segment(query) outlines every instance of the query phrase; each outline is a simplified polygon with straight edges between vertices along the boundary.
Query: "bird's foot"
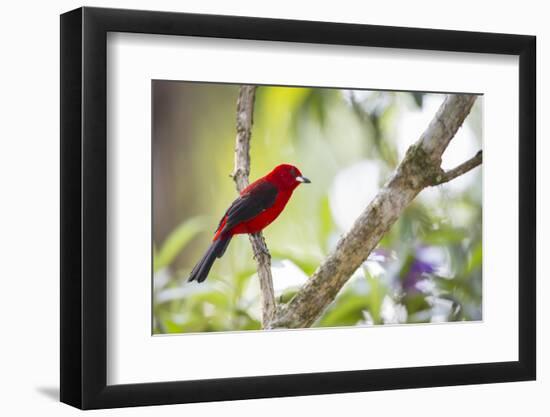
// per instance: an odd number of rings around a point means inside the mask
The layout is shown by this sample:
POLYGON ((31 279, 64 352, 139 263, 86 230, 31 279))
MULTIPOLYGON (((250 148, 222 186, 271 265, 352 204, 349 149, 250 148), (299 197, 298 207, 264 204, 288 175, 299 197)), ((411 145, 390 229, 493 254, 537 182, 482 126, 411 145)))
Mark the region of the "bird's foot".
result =
POLYGON ((264 256, 268 258, 270 258, 270 253, 268 249, 264 238, 260 235, 255 235, 257 244, 256 249, 254 255, 255 260, 259 257, 264 256))

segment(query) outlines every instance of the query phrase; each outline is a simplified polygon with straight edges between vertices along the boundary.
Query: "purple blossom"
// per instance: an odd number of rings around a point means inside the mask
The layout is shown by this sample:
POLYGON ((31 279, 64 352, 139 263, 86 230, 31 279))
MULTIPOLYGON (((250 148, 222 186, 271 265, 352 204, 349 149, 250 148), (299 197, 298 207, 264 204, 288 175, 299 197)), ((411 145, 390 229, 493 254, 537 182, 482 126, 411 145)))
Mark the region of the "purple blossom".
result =
POLYGON ((416 255, 411 263, 409 270, 405 274, 402 281, 403 289, 408 292, 418 292, 417 284, 425 279, 426 275, 432 274, 437 270, 437 265, 421 259, 416 255))

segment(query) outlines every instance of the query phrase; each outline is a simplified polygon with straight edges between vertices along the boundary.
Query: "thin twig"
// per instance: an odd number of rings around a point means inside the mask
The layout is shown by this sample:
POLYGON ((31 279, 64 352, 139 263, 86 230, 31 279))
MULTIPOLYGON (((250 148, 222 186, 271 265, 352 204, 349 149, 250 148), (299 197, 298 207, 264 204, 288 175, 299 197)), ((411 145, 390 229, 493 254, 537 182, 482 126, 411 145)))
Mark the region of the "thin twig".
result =
POLYGON ((438 176, 434 180, 433 185, 439 185, 450 181, 468 172, 478 166, 482 164, 482 151, 480 150, 475 156, 454 168, 448 171, 444 171, 438 176))
MULTIPOLYGON (((254 86, 243 85, 240 88, 237 104, 237 114, 236 129, 237 127, 235 154, 234 169, 232 176, 236 184, 237 191, 240 193, 249 183, 250 163, 250 144, 256 87, 254 86)), ((268 250, 262 232, 249 235, 250 240, 257 266, 261 295, 262 317, 262 327, 267 330, 274 318, 276 308, 274 291, 271 270, 271 257, 268 250)))

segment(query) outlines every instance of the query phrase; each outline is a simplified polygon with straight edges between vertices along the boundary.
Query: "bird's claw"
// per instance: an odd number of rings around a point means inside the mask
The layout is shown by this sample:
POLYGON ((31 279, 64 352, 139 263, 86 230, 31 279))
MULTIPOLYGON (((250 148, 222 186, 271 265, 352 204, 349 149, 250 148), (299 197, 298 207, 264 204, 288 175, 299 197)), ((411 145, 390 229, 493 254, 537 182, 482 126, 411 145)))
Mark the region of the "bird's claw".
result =
POLYGON ((254 259, 257 260, 259 259, 257 258, 264 256, 269 258, 270 256, 270 254, 268 250, 263 248, 260 248, 259 251, 254 254, 254 259))
POLYGON ((270 258, 270 253, 268 249, 264 239, 260 238, 258 241, 257 249, 254 254, 254 259, 256 259, 262 255, 267 257, 270 258))

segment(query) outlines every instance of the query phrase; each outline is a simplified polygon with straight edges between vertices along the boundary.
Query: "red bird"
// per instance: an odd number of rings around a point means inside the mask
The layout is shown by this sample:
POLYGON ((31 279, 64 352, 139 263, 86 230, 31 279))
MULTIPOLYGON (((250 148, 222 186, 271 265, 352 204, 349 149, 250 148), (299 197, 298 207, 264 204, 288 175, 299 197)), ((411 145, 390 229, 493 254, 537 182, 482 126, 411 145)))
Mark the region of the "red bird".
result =
POLYGON ((276 167, 268 174, 252 183, 243 190, 240 195, 230 206, 219 223, 211 245, 202 258, 192 270, 188 280, 202 282, 206 279, 216 258, 222 257, 233 236, 237 234, 254 233, 261 231, 275 220, 285 207, 296 187, 302 183, 310 183, 310 180, 303 176, 298 168, 288 164, 281 164, 276 167))

